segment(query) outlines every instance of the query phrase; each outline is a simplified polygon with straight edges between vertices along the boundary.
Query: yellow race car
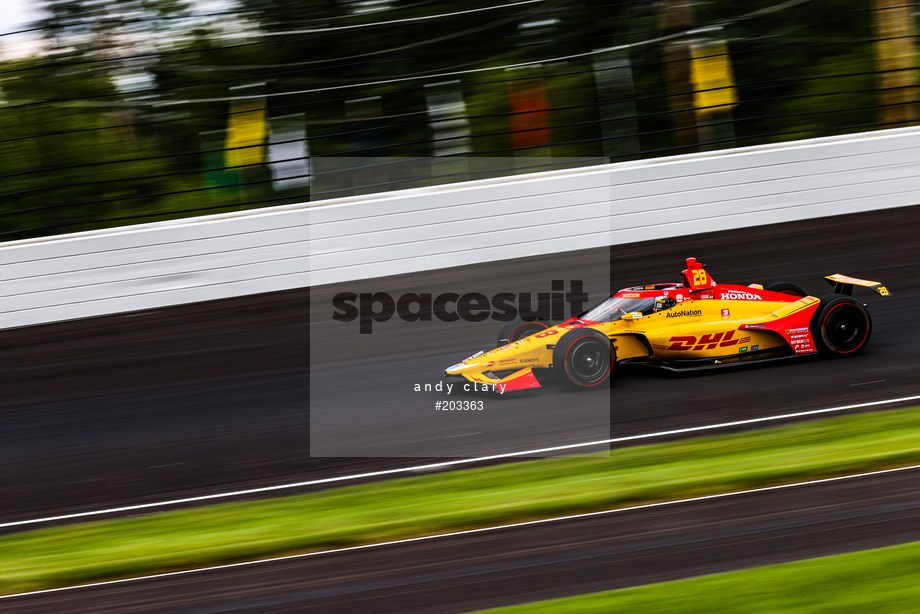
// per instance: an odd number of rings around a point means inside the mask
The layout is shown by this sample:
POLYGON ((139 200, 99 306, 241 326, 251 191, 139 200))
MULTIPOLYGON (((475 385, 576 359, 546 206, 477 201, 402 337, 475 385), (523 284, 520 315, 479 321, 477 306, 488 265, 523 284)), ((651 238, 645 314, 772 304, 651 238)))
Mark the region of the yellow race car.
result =
POLYGON ((756 360, 773 360, 818 354, 828 356, 855 355, 865 347, 871 335, 872 322, 866 305, 851 297, 854 286, 866 287, 885 297, 890 293, 881 283, 835 274, 826 277, 835 291, 821 297, 808 296, 796 285, 783 282, 748 286, 717 283, 695 258, 688 258, 679 282, 642 285, 623 289, 579 316, 554 326, 541 320, 507 322, 499 334, 497 349, 482 351, 446 369, 446 376, 465 378, 476 386, 500 393, 541 387, 534 371, 552 372, 565 383, 580 390, 597 387, 607 382, 615 365, 644 364, 675 371, 726 366, 756 360))

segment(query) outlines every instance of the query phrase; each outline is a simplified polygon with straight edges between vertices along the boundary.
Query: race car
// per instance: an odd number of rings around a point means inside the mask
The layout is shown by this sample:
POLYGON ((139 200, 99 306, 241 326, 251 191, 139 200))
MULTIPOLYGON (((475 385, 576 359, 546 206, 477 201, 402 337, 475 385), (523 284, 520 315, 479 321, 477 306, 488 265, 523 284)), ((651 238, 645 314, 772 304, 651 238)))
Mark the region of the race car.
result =
POLYGON ((517 320, 506 323, 498 335, 497 349, 479 352, 445 370, 447 377, 460 377, 501 393, 541 387, 536 373, 552 372, 567 385, 577 389, 591 389, 606 383, 616 365, 641 364, 676 371, 713 368, 750 362, 782 359, 813 355, 838 357, 855 355, 864 349, 871 335, 872 323, 867 306, 851 297, 855 286, 866 287, 885 297, 890 293, 882 283, 835 274, 824 278, 835 287, 832 293, 819 297, 810 296, 794 284, 784 282, 744 285, 717 283, 696 258, 688 258, 679 282, 649 284, 625 288, 579 316, 556 325, 540 320, 517 320))

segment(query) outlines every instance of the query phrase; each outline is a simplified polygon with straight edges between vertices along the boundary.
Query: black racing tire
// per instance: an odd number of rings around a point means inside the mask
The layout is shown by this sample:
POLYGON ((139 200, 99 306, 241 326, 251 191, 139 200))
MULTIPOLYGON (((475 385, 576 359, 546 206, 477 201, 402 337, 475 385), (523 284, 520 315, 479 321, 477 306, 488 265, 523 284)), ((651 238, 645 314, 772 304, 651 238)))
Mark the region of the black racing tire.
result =
POLYGON ((564 334, 559 340, 553 350, 553 368, 560 380, 572 388, 581 389, 596 388, 607 382, 616 363, 615 351, 610 341, 604 334, 592 329, 574 329, 564 334))
POLYGON ((807 293, 802 288, 795 284, 787 282, 773 282, 764 286, 764 290, 801 297, 807 296, 807 293))
POLYGON ((528 336, 545 330, 551 326, 548 322, 537 320, 527 321, 517 317, 503 325, 498 334, 496 347, 500 347, 521 339, 528 336))
POLYGON ((817 351, 824 356, 835 357, 852 356, 863 350, 871 337, 872 325, 871 318, 865 306, 850 296, 841 294, 830 294, 821 297, 819 307, 812 319, 810 329, 817 351))

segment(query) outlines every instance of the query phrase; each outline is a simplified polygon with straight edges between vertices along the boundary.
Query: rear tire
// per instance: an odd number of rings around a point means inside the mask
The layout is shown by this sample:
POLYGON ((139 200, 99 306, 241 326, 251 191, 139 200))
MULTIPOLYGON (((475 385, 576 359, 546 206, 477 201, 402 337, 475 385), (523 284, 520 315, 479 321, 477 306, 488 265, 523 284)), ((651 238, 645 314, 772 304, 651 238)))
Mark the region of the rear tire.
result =
POLYGON ((808 296, 802 288, 795 284, 787 282, 774 282, 764 286, 764 290, 801 297, 808 296))
POLYGON ((545 330, 550 327, 549 323, 540 320, 526 321, 520 318, 515 319, 505 323, 500 330, 497 338, 496 347, 500 347, 519 340, 531 335, 545 330))
POLYGON ((817 351, 824 356, 837 357, 854 355, 862 351, 870 339, 872 327, 871 318, 864 305, 849 296, 840 294, 829 294, 820 298, 820 306, 813 317, 810 327, 817 351))
POLYGON ((567 385, 573 388, 582 389, 599 387, 609 379, 613 366, 616 362, 615 352, 609 339, 602 333, 588 329, 576 329, 568 332, 561 337, 553 350, 553 367, 558 377, 567 385))

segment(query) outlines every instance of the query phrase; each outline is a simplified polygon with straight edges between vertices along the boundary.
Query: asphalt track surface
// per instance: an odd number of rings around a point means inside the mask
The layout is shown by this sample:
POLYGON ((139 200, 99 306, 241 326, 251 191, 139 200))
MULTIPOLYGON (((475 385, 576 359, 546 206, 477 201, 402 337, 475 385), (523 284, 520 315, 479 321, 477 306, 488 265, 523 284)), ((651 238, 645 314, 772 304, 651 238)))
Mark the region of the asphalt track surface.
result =
POLYGON ((594 592, 892 545, 920 540, 920 469, 711 499, 548 523, 251 565, 13 598, 1 601, 4 612, 133 613, 169 612, 179 614, 266 612, 448 614, 594 592))
MULTIPOLYGON (((556 386, 502 401, 502 408, 558 413, 558 423, 547 423, 541 437, 557 435, 556 443, 571 443, 580 433, 569 430, 563 410, 576 404, 603 403, 609 407, 609 435, 625 436, 918 394, 920 378, 920 279, 920 207, 723 232, 452 269, 365 282, 243 298, 0 332, 0 520, 8 521, 296 481, 420 463, 420 457, 463 456, 470 450, 442 433, 420 430, 403 397, 380 394, 380 387, 407 372, 439 376, 445 366, 492 342, 496 323, 417 326, 395 321, 381 324, 358 345, 336 343, 335 336, 352 325, 331 321, 331 296, 342 291, 473 288, 486 294, 521 287, 546 290, 550 279, 583 279, 597 301, 602 288, 676 279, 686 256, 696 256, 717 280, 731 282, 791 281, 817 296, 831 290, 822 277, 837 272, 884 282, 893 294, 886 299, 865 292, 875 326, 868 350, 853 359, 808 361, 687 378, 642 371, 618 378, 610 389, 580 395, 556 386), (394 426, 417 445, 410 458, 377 458, 371 445, 350 458, 315 458, 310 455, 310 404, 336 404, 337 398, 310 398, 311 373, 352 373, 351 397, 402 420, 394 426), (412 349, 399 342, 399 331, 412 330, 412 349)), ((518 438, 510 427, 502 435, 474 442, 485 453, 527 449, 532 440, 518 438)), ((338 428, 353 427, 346 411, 338 428)))

